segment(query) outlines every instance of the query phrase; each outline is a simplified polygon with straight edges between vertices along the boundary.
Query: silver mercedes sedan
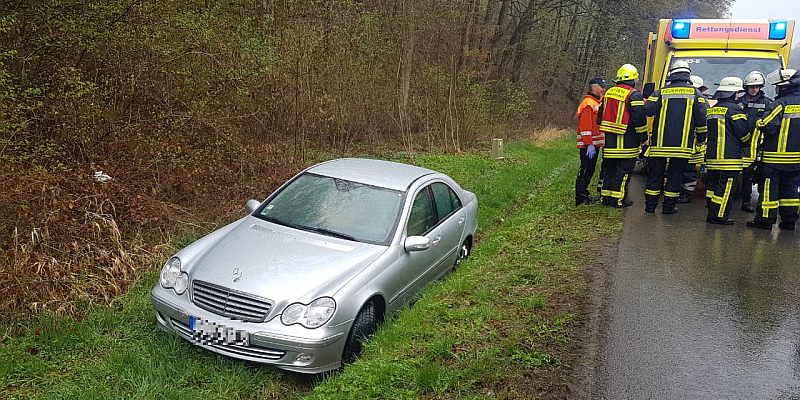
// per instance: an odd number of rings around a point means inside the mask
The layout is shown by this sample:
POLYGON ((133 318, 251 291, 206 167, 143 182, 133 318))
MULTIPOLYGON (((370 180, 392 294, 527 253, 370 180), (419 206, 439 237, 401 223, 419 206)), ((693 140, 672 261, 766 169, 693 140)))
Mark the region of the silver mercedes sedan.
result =
POLYGON ((362 340, 374 332, 383 318, 414 299, 422 288, 457 266, 471 251, 477 226, 477 200, 474 194, 465 190, 446 175, 427 169, 399 163, 367 159, 337 159, 310 167, 289 180, 263 202, 247 201, 250 214, 204 237, 178 252, 164 264, 158 284, 150 292, 158 326, 205 349, 234 358, 270 364, 293 372, 316 373, 336 369, 360 353, 362 340))

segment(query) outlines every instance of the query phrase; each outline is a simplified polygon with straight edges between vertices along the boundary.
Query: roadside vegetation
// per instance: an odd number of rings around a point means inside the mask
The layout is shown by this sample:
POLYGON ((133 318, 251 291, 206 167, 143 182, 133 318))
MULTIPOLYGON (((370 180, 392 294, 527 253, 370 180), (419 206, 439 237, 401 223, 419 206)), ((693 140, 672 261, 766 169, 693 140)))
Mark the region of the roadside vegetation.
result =
POLYGON ((590 76, 610 76, 623 62, 644 66, 644 39, 660 17, 720 17, 731 1, 657 0, 374 0, 364 1, 192 0, 152 1, 0 0, 0 288, 0 398, 102 398, 124 393, 132 397, 320 398, 364 391, 364 396, 447 398, 536 396, 540 391, 557 391, 571 361, 559 353, 569 347, 580 295, 579 244, 613 230, 616 212, 595 207, 569 208, 576 160, 571 139, 551 141, 542 128, 572 126, 574 109, 590 76), (242 215, 247 198, 263 198, 299 170, 320 160, 356 154, 414 163, 446 172, 480 197, 480 243, 472 260, 378 332, 362 359, 336 377, 312 379, 218 357, 153 330, 148 293, 164 260, 175 250, 242 215), (488 139, 506 138, 507 159, 497 163, 484 155, 488 139), (511 390, 503 386, 523 376, 530 385, 511 390), (112 178, 102 183, 94 177, 101 171, 112 178), (446 324, 448 331, 426 331, 446 324))
MULTIPOLYGON (((556 140, 537 144, 525 139, 507 144, 505 160, 495 162, 482 151, 466 152, 459 155, 431 154, 416 157, 416 164, 445 171, 479 197, 479 242, 470 259, 445 279, 426 290, 417 303, 388 321, 368 343, 362 357, 339 374, 311 377, 218 356, 158 330, 150 307, 149 290, 157 280, 157 266, 151 266, 129 293, 115 298, 107 305, 93 305, 82 320, 44 312, 1 326, 2 332, 14 331, 21 334, 0 339, 0 398, 111 398, 124 394, 125 398, 261 398, 294 399, 364 398, 492 398, 521 399, 557 397, 564 394, 577 347, 573 332, 580 316, 584 281, 581 273, 587 258, 585 243, 606 235, 614 235, 620 226, 617 211, 599 207, 574 207, 572 196, 576 163, 572 140, 556 140)), ((171 245, 170 252, 197 238, 200 232, 177 238, 171 245)))
POLYGON ((240 198, 265 196, 295 171, 312 162, 318 149, 333 155, 403 151, 407 160, 428 152, 457 154, 494 137, 527 137, 537 127, 572 125, 574 108, 591 76, 610 76, 623 63, 644 64, 644 39, 659 18, 675 16, 718 17, 730 1, 675 0, 668 3, 651 0, 449 0, 289 1, 267 0, 111 0, 96 2, 69 0, 0 0, 0 233, 0 288, 0 320, 45 310, 80 316, 94 304, 107 304, 137 283, 170 250, 161 244, 188 230, 202 232, 238 214, 240 198), (114 178, 102 184, 92 177, 100 170, 114 178))

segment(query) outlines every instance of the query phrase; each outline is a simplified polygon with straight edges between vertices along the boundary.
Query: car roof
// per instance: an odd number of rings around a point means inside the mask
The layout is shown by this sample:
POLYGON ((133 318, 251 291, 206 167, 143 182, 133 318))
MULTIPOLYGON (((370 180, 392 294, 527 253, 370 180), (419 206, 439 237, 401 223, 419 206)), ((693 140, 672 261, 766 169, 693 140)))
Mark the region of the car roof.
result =
POLYGON ((411 183, 423 176, 431 174, 439 174, 435 171, 411 165, 381 160, 356 158, 343 158, 329 161, 316 165, 308 169, 307 172, 332 177, 344 179, 375 186, 383 187, 402 191, 406 191, 411 183))

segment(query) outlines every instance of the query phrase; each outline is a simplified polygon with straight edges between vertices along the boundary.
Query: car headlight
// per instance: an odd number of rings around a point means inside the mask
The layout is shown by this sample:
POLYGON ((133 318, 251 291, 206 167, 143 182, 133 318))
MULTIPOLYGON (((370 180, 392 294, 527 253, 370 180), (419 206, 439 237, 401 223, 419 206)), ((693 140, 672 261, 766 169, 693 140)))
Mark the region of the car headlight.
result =
POLYGON ((180 295, 184 293, 188 286, 188 274, 181 271, 181 264, 180 259, 172 256, 162 268, 160 276, 160 283, 162 287, 167 289, 172 288, 176 294, 180 295))
POLYGON ((286 325, 290 325, 298 323, 307 328, 316 328, 326 323, 332 316, 336 307, 336 302, 331 298, 327 297, 323 297, 315 300, 307 305, 300 303, 294 303, 286 307, 281 315, 281 322, 286 325))

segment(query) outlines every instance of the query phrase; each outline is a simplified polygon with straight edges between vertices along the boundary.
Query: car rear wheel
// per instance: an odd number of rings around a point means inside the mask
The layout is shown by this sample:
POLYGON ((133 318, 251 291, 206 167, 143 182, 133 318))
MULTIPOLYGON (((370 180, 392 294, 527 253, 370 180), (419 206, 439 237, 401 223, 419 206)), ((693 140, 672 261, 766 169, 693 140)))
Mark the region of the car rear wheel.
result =
POLYGON ((354 321, 347 339, 342 356, 343 363, 351 363, 362 350, 362 342, 374 333, 377 328, 377 322, 376 307, 374 302, 371 300, 365 304, 359 312, 354 321))
POLYGON ((469 240, 465 240, 460 247, 458 253, 454 266, 454 269, 459 267, 458 266, 462 263, 461 262, 468 257, 470 253, 470 249, 468 241, 469 240))

